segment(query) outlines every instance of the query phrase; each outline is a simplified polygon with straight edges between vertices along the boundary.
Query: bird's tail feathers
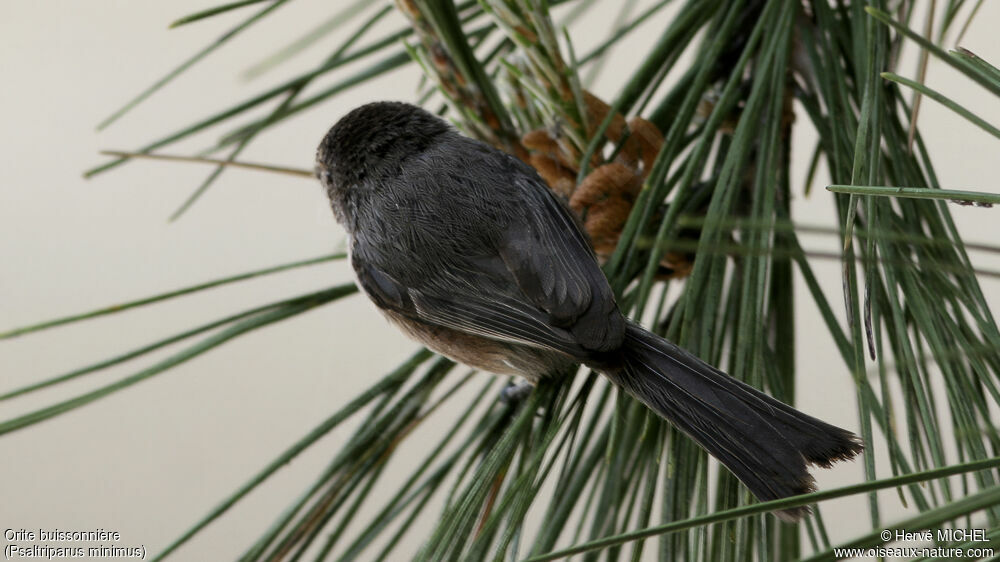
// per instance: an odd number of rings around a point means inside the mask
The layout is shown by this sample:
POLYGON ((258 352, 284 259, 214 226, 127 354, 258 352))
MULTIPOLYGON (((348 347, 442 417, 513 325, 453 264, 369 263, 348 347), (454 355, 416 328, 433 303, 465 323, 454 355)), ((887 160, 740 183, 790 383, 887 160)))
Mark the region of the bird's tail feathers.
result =
MULTIPOLYGON (((720 461, 762 501, 772 500, 814 491, 815 484, 806 467, 811 464, 827 468, 833 462, 852 458, 863 450, 860 439, 850 432, 813 418, 717 370, 672 343, 633 324, 628 324, 621 366, 603 371, 610 380, 686 433, 720 461)), ((807 508, 794 508, 775 513, 783 520, 795 521, 807 513, 807 508)))

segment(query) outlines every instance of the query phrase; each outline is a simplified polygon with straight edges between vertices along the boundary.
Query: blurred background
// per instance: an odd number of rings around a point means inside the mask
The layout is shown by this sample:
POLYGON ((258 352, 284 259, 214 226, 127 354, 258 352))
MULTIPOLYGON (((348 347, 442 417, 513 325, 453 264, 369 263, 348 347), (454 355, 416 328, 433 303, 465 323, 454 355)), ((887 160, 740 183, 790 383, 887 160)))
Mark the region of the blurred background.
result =
MULTIPOLYGON (((104 161, 99 149, 131 149, 311 66, 347 31, 334 33, 272 72, 249 80, 244 72, 302 34, 302 22, 330 12, 328 1, 295 1, 215 53, 102 133, 94 127, 114 110, 245 16, 231 15, 168 31, 169 22, 210 5, 206 2, 49 1, 0 3, 0 311, 0 331, 271 265, 318 256, 343 248, 343 238, 316 180, 231 169, 178 221, 167 220, 211 169, 199 164, 136 161, 86 181, 81 172, 104 161)), ((418 348, 384 322, 366 300, 354 297, 248 335, 153 379, 71 413, 0 438, 0 528, 112 529, 122 533, 121 545, 144 545, 151 553, 161 549, 291 443, 418 348)), ((247 282, 115 316, 0 342, 0 391, 22 386, 238 310, 350 280, 349 267, 339 262, 247 282)), ((177 553, 185 561, 235 558, 325 464, 356 421, 337 429, 177 553)), ((253 142, 239 159, 310 169, 316 144, 335 121, 353 106, 379 99, 416 100, 417 66, 408 65, 313 111, 291 118, 253 142)), ((997 161, 1000 142, 930 100, 924 100, 919 124, 944 187, 998 192, 997 161)), ((812 375, 798 390, 797 407, 836 425, 857 430, 854 385, 816 311, 800 307, 799 369, 812 375)), ((629 53, 644 53, 673 13, 667 8, 615 52, 593 91, 610 100, 640 61, 629 53)), ((987 92, 932 58, 926 81, 994 124, 1000 122, 1000 105, 987 92)), ((985 2, 961 45, 995 64, 1000 61, 999 2, 985 2)), ((997 243, 999 209, 950 206, 967 242, 997 243)), ((794 204, 797 222, 834 227, 835 215, 822 172, 810 198, 799 195, 794 204)), ((603 38, 617 3, 604 1, 572 28, 578 53, 603 38)), ((863 503, 844 500, 831 506, 833 541, 867 531, 863 503)), ((1 421, 84 389, 71 383, 13 403, 0 401, 1 421)), ((792 147, 797 160, 792 192, 800 193, 814 139, 799 130, 792 147)), ((841 305, 840 264, 830 259, 815 267, 830 302, 841 305)), ((821 489, 862 480, 861 464, 853 463, 817 473, 821 489)), ((840 244, 833 235, 803 236, 812 251, 835 252, 840 244)), ((994 311, 1000 308, 1000 281, 995 274, 980 280, 994 311)), ((1000 255, 973 251, 972 262, 982 270, 1000 272, 1000 255)), ((165 152, 178 154, 208 146, 211 137, 193 137, 165 152)), ((897 73, 914 77, 917 53, 907 53, 897 73)), ((393 30, 404 21, 395 13, 380 25, 393 30)), ((95 376, 110 379, 135 370, 127 367, 95 376)))

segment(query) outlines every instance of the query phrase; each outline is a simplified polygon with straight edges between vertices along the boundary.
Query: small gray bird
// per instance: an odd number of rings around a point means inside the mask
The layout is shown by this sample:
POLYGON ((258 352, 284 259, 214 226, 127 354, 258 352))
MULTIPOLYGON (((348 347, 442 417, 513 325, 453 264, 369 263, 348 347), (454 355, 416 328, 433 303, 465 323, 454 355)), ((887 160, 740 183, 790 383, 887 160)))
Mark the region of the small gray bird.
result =
MULTIPOLYGON (((772 500, 815 490, 807 464, 828 467, 834 461, 850 459, 863 450, 856 435, 809 416, 721 372, 668 341, 627 320, 619 310, 610 287, 574 217, 531 167, 510 155, 458 133, 444 121, 416 106, 393 102, 377 102, 353 110, 331 128, 318 148, 316 172, 327 192, 336 218, 349 234, 351 259, 360 287, 393 323, 429 348, 465 364, 494 373, 519 375, 532 382, 580 363, 594 369, 691 437, 737 476, 760 500, 772 500)), ((807 511, 799 507, 775 513, 784 520, 795 521, 807 511)))

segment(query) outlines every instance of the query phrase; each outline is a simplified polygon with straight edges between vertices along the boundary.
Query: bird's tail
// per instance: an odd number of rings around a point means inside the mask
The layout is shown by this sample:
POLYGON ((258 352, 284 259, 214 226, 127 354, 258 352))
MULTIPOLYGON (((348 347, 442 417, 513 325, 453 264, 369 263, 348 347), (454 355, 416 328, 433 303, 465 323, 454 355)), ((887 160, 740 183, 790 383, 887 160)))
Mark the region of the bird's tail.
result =
MULTIPOLYGON (((771 500, 813 491, 816 484, 806 468, 810 464, 827 467, 834 461, 850 459, 862 451, 863 447, 859 438, 850 432, 815 419, 723 373, 666 340, 630 323, 627 328, 621 365, 614 369, 601 369, 610 380, 687 434, 727 467, 735 475, 762 501, 771 500)), ((782 519, 793 522, 807 513, 807 508, 795 508, 775 513, 782 519)))

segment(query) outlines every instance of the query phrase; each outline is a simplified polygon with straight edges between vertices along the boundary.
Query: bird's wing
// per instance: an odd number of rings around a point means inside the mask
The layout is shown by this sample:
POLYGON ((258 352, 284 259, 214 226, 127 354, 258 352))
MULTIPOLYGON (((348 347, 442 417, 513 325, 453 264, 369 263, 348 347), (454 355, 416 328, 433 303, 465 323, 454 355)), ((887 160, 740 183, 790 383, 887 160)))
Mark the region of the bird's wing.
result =
MULTIPOLYGON (((428 269, 421 272, 421 278, 392 274, 398 269, 385 261, 378 249, 367 246, 363 238, 355 238, 352 259, 360 284, 376 304, 419 322, 443 326, 481 336, 562 351, 582 361, 592 354, 616 349, 622 341, 625 323, 614 301, 613 294, 588 245, 570 213, 543 185, 519 185, 524 194, 523 209, 515 213, 493 249, 484 256, 467 256, 446 271, 428 269)), ((517 174, 513 181, 534 182, 539 181, 524 174, 517 174)))
POLYGON ((472 286, 457 285, 448 290, 437 290, 438 284, 409 287, 378 267, 373 261, 367 261, 357 244, 352 254, 352 262, 360 285, 377 306, 394 312, 416 322, 447 327, 455 330, 488 338, 553 349, 578 357, 586 355, 586 350, 575 341, 575 337, 568 331, 554 325, 549 321, 545 312, 526 303, 524 299, 512 298, 495 286, 474 290, 472 286))
POLYGON ((535 178, 520 176, 518 180, 529 202, 526 206, 530 210, 522 221, 515 221, 507 231, 498 253, 527 301, 546 312, 550 323, 571 332, 578 343, 588 350, 605 351, 617 348, 623 338, 625 323, 617 308, 613 293, 591 250, 589 242, 564 204, 535 178))

